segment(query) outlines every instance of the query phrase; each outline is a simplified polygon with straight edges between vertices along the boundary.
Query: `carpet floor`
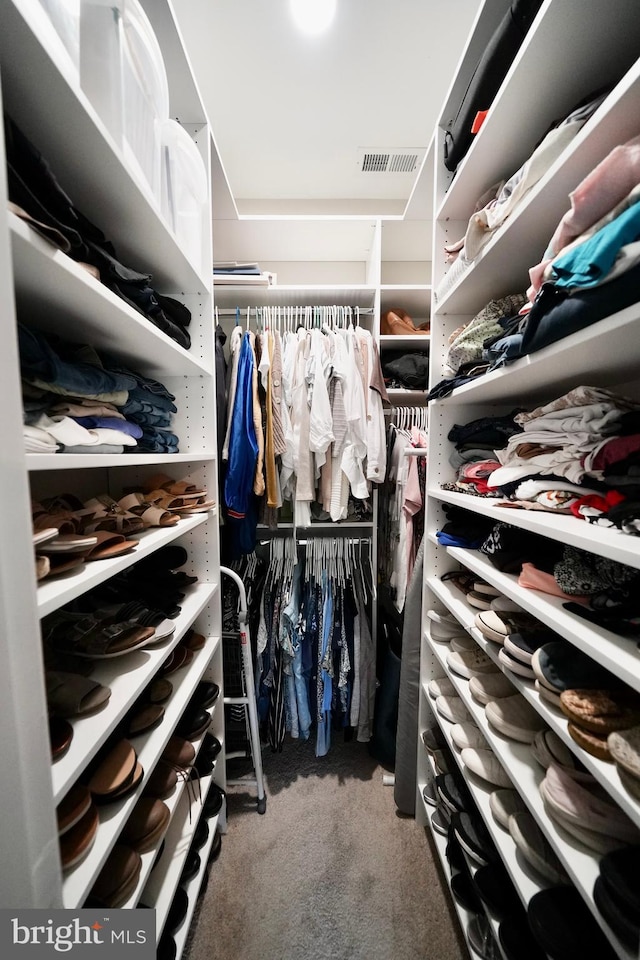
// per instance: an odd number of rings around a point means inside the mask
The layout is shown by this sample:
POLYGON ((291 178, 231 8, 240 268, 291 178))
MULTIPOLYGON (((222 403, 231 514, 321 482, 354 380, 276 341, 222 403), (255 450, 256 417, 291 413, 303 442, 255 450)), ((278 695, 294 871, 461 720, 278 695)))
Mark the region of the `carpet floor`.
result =
POLYGON ((233 786, 228 792, 228 824, 219 859, 212 865, 208 887, 198 903, 184 957, 188 960, 469 960, 455 915, 436 863, 431 837, 414 820, 397 814, 392 787, 383 785, 383 769, 370 757, 365 744, 335 742, 326 758, 316 759, 313 743, 286 740, 282 754, 263 753, 267 809, 263 817, 256 812, 255 793, 233 786))

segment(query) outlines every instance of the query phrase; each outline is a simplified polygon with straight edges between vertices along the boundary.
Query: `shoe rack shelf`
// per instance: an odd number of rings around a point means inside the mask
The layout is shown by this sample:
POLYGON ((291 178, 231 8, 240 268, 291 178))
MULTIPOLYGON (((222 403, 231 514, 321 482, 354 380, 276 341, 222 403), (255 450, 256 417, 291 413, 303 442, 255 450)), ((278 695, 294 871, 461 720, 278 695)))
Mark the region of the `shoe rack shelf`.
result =
MULTIPOLYGON (((564 831, 545 811, 539 787, 544 775, 543 769, 533 757, 530 746, 505 737, 498 732, 488 723, 483 706, 476 703, 470 695, 467 681, 449 670, 446 665, 446 654, 437 648, 445 645, 432 643, 432 649, 442 668, 442 675, 450 678, 471 716, 521 795, 576 887, 591 910, 594 917, 619 955, 627 960, 632 960, 633 954, 621 944, 603 920, 593 901, 592 891, 596 879, 599 874, 598 857, 564 831)), ((492 831, 493 838, 508 870, 511 850, 515 850, 515 843, 498 828, 492 831)), ((529 900, 533 891, 525 887, 511 874, 518 890, 525 903, 529 900)), ((479 785, 483 782, 461 766, 467 785, 471 788, 474 782, 479 785)), ((494 788, 490 786, 487 791, 483 786, 486 798, 484 818, 488 827, 492 815, 488 806, 488 796, 494 788)), ((480 786, 473 796, 478 800, 480 786)), ((443 719, 440 725, 443 729, 447 721, 443 719)))
MULTIPOLYGON (((172 637, 155 647, 144 648, 127 655, 125 668, 120 657, 98 661, 91 673, 91 678, 111 689, 111 695, 105 708, 96 713, 77 718, 74 722, 74 736, 67 753, 54 764, 51 770, 55 804, 62 799, 82 771, 98 752, 131 708, 140 694, 153 679, 169 655, 179 643, 188 628, 211 601, 217 589, 217 585, 200 583, 191 586, 182 604, 182 612, 176 620, 176 630, 172 637)), ((170 725, 169 721, 177 709, 186 705, 184 676, 179 670, 175 675, 180 684, 180 690, 172 678, 174 689, 171 701, 171 711, 166 711, 161 727, 165 731, 170 725)), ((211 652, 216 648, 210 644, 207 649, 211 652)), ((186 670, 187 676, 191 679, 191 672, 186 670)))
MULTIPOLYGON (((156 910, 156 940, 160 940, 174 894, 177 888, 201 813, 213 778, 205 778, 201 780, 202 792, 201 798, 191 798, 187 789, 182 792, 176 812, 166 836, 166 845, 152 876, 147 882, 142 895, 142 902, 156 910)), ((207 863, 207 859, 213 842, 220 814, 208 819, 209 834, 205 843, 199 851, 202 863, 201 869, 196 877, 186 887, 189 899, 189 911, 185 922, 176 937, 181 936, 185 939, 188 931, 190 917, 195 907, 195 901, 202 882, 207 863)))
POLYGON ((78 573, 71 572, 60 579, 56 578, 42 583, 38 588, 37 602, 39 615, 43 617, 80 596, 93 588, 98 586, 145 557, 150 555, 162 547, 170 544, 186 534, 207 523, 208 519, 207 514, 203 514, 184 519, 172 527, 147 530, 137 536, 138 544, 132 552, 112 559, 91 562, 81 567, 78 573))
MULTIPOLYGON (((30 501, 69 492, 83 499, 106 492, 118 498, 126 487, 139 488, 158 471, 199 484, 218 502, 213 323, 212 238, 207 236, 202 264, 191 263, 146 186, 127 165, 126 157, 86 97, 62 45, 54 42, 38 0, 5 0, 0 35, 3 108, 41 152, 75 205, 112 240, 121 263, 151 275, 154 289, 185 304, 191 313, 191 349, 182 348, 7 208, 4 150, 0 150, 0 295, 5 329, 0 393, 7 426, 3 434, 2 469, 5 493, 0 511, 5 546, 0 552, 0 589, 4 598, 1 629, 4 670, 0 680, 3 728, 2 763, 15 773, 6 791, 1 838, 7 866, 0 874, 1 907, 81 907, 201 677, 217 682, 223 698, 219 580, 218 508, 181 520, 173 528, 153 528, 136 537, 138 545, 130 555, 86 564, 80 571, 37 583, 34 571, 30 501), (70 455, 24 454, 19 366, 15 321, 112 353, 127 367, 166 386, 178 408, 171 427, 180 438, 180 454, 70 455), (173 637, 164 644, 98 663, 93 676, 112 690, 107 706, 97 714, 72 720, 73 738, 67 753, 52 764, 49 752, 48 721, 39 620, 172 542, 187 548, 187 568, 199 581, 185 592, 173 637), (96 840, 84 860, 66 874, 60 866, 55 806, 98 754, 191 625, 209 639, 188 666, 170 676, 174 689, 158 727, 132 740, 145 774, 136 792, 117 804, 102 806, 96 840)), ((169 83, 171 115, 188 131, 207 167, 207 181, 223 176, 207 118, 194 82, 170 0, 142 1, 163 52, 169 83)), ((126 905, 135 907, 151 870, 154 851, 144 855, 140 885, 126 905)), ((212 779, 225 788, 224 749, 217 758, 212 779)), ((213 709, 211 731, 222 740, 224 725, 221 711, 213 709)), ((182 787, 167 802, 173 815, 182 787)))
MULTIPOLYGON (((85 858, 65 879, 63 887, 65 907, 72 907, 84 901, 134 807, 141 794, 183 711, 216 650, 219 641, 209 637, 209 642, 196 655, 188 668, 182 668, 173 675, 174 693, 165 707, 165 718, 160 725, 145 735, 134 738, 133 745, 144 772, 143 778, 134 793, 121 802, 98 807, 100 822, 96 842, 85 858)), ((203 737, 193 743, 197 751, 203 737)))
MULTIPOLYGON (((633 0, 620 0, 586 19, 579 0, 544 0, 473 144, 452 177, 442 162, 445 131, 476 64, 509 3, 483 0, 436 128, 434 152, 433 294, 431 308, 431 384, 442 381, 449 337, 459 326, 469 321, 492 299, 528 288, 530 268, 540 260, 559 219, 569 206, 569 193, 613 148, 639 134, 636 104, 640 90, 639 25, 633 0), (549 125, 599 88, 610 87, 602 105, 470 266, 448 286, 443 281, 449 268, 439 250, 464 236, 478 198, 492 184, 509 177, 522 166, 549 125)), ((593 901, 592 888, 598 872, 598 857, 563 830, 546 814, 538 788, 544 774, 527 745, 507 739, 489 726, 483 709, 470 696, 467 681, 446 669, 447 645, 429 639, 428 608, 449 610, 497 664, 496 647, 475 628, 475 613, 461 592, 440 577, 462 564, 631 686, 640 692, 640 653, 634 641, 605 630, 566 611, 559 598, 521 587, 513 575, 502 573, 479 551, 441 546, 434 536, 446 519, 443 509, 449 504, 636 568, 640 567, 637 538, 568 517, 502 507, 492 500, 440 488, 455 477, 447 459, 452 448, 447 438, 452 427, 481 417, 505 415, 517 407, 531 409, 582 384, 594 384, 638 399, 640 303, 534 353, 464 385, 429 405, 429 440, 419 730, 427 729, 434 715, 447 738, 448 723, 434 711, 426 689, 430 678, 447 675, 453 684, 620 958, 631 956, 603 920, 593 901)), ((625 790, 614 767, 586 753, 568 735, 566 717, 537 695, 532 683, 505 670, 507 677, 636 824, 640 825, 640 803, 625 790)), ((461 770, 508 869, 514 845, 487 809, 488 792, 462 765, 461 770)), ((418 741, 418 819, 426 823, 421 790, 424 778, 423 744, 418 741)), ((511 872, 523 902, 527 903, 534 890, 511 872)))

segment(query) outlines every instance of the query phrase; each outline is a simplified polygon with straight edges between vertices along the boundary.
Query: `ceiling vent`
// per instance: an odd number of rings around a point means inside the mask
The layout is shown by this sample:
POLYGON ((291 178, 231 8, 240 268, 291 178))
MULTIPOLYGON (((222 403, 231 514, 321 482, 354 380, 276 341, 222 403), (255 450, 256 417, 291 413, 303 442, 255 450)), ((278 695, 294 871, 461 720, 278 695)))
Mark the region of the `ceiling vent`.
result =
POLYGON ((413 149, 379 150, 360 148, 358 152, 358 169, 363 173, 396 174, 414 174, 418 169, 425 152, 425 148, 413 149))

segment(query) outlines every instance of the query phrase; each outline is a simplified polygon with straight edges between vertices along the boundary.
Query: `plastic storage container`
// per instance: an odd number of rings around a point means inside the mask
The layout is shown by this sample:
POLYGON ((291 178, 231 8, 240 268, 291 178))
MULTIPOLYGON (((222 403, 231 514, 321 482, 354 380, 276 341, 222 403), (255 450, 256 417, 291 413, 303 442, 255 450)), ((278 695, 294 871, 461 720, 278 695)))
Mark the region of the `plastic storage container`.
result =
POLYGON ((56 33, 62 42, 72 62, 74 70, 77 72, 79 68, 79 44, 80 0, 40 0, 40 4, 46 13, 56 33))
POLYGON ((168 83, 162 53, 148 18, 137 0, 124 0, 121 34, 122 93, 123 99, 123 149, 126 161, 134 171, 138 172, 147 183, 159 206, 161 202, 161 129, 163 122, 169 119, 169 102, 168 83))
POLYGON ((162 125, 162 213, 174 232, 185 254, 198 271, 203 271, 205 255, 205 241, 207 225, 207 180, 206 167, 197 147, 186 130, 178 122, 168 119, 162 125))
POLYGON ((80 86, 116 143, 117 148, 122 149, 123 107, 121 53, 122 3, 111 0, 81 0, 80 17, 80 86))
POLYGON ((80 25, 80 77, 81 87, 124 155, 125 162, 141 185, 147 188, 157 207, 161 206, 161 126, 169 118, 169 97, 167 76, 160 47, 148 18, 137 0, 81 0, 80 25))

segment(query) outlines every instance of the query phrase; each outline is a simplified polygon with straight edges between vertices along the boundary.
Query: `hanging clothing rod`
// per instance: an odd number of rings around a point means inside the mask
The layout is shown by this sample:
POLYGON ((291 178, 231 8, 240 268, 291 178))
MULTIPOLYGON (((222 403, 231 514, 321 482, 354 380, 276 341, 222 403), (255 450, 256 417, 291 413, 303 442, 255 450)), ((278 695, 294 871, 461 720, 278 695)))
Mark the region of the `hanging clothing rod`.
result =
POLYGON ((411 447, 405 447, 402 453, 406 456, 427 456, 427 448, 411 447))
MULTIPOLYGON (((217 316, 236 316, 236 307, 233 308, 216 308, 217 316)), ((374 308, 366 308, 358 307, 360 316, 365 315, 374 315, 375 311, 374 308)), ((307 306, 314 306, 312 305, 303 305, 298 308, 303 309, 307 306)), ((251 307, 252 310, 261 309, 263 307, 251 307)), ((322 306, 333 306, 333 304, 323 304, 322 306)), ((240 307, 241 310, 246 311, 247 307, 240 307)))

